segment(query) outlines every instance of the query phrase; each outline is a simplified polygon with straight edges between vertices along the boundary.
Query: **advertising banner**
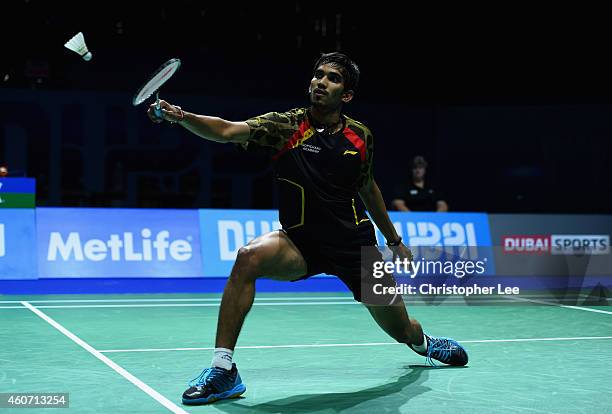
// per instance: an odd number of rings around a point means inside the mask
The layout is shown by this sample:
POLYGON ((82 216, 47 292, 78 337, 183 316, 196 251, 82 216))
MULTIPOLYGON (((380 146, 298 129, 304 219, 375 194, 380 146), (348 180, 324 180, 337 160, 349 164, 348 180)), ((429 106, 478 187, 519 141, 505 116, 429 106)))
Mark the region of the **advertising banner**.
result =
MULTIPOLYGON (((426 256, 430 258, 435 254, 438 258, 441 253, 472 259, 484 259, 487 264, 487 274, 494 274, 494 264, 490 249, 491 243, 488 220, 486 214, 474 213, 451 213, 445 214, 423 213, 407 213, 391 212, 390 216, 398 232, 403 238, 405 243, 410 246, 416 257, 426 256)), ((278 210, 226 210, 204 209, 200 211, 203 267, 204 276, 216 277, 229 275, 238 250, 256 237, 281 227, 278 218, 278 210)), ((384 238, 377 229, 377 239, 380 245, 386 244, 384 238)))
POLYGON ((37 221, 39 270, 41 278, 80 277, 200 277, 202 273, 201 265, 198 210, 146 209, 48 208, 38 208, 36 217, 37 221))
POLYGON ((281 228, 277 210, 257 210, 203 209, 199 210, 200 218, 200 229, 202 244, 203 274, 206 277, 225 277, 229 275, 239 249, 258 236, 281 228))
POLYGON ((516 277, 520 285, 552 290, 558 295, 567 296, 568 292, 574 294, 584 288, 591 289, 596 286, 601 289, 612 287, 612 258, 610 250, 610 236, 612 232, 612 216, 600 215, 526 215, 494 214, 489 216, 492 238, 495 245, 495 257, 498 276, 516 277))
MULTIPOLYGON (((423 257, 430 259, 440 258, 445 255, 450 257, 474 260, 483 260, 487 266, 486 275, 493 275, 495 271, 495 263, 492 251, 492 246, 487 215, 483 213, 437 213, 415 212, 390 212, 389 215, 398 234, 402 237, 404 244, 410 247, 416 259, 423 257)), ((381 232, 377 229, 376 234, 379 246, 385 246, 385 240, 381 232)))
POLYGON ((612 269, 610 259, 610 236, 612 232, 612 216, 596 215, 515 215, 493 214, 489 216, 493 242, 496 246, 496 261, 499 274, 510 275, 534 274, 541 275, 598 275, 612 275, 612 269))
POLYGON ((37 279, 36 237, 35 212, 33 209, 20 209, 4 209, 0 210, 0 280, 29 279, 37 279))
POLYGON ((35 178, 6 178, 0 178, 0 208, 35 208, 35 178))

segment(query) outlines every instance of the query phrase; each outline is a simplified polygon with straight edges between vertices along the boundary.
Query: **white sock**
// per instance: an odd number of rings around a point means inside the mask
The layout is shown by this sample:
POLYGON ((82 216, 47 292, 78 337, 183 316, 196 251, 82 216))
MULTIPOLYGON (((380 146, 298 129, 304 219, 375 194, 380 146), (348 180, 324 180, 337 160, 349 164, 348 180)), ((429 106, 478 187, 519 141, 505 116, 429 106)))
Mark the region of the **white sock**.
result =
POLYGON ((232 363, 233 351, 229 349, 225 348, 215 348, 211 365, 214 367, 222 368, 228 370, 232 370, 232 363))
POLYGON ((425 336, 423 338, 423 343, 420 345, 416 345, 412 344, 412 348, 416 351, 420 353, 424 353, 427 352, 427 340, 425 336))

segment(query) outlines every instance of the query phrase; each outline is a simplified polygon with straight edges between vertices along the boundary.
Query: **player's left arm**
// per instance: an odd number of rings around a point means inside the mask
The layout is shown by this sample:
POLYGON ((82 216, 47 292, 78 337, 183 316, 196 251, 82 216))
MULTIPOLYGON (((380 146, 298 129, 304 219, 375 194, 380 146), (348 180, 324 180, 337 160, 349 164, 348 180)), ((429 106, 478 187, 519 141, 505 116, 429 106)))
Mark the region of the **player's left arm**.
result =
MULTIPOLYGON (((366 150, 365 160, 362 166, 362 171, 359 183, 359 194, 370 216, 387 241, 387 244, 396 245, 397 241, 401 241, 399 236, 389 217, 382 194, 373 176, 373 158, 374 154, 372 134, 366 128, 365 132, 366 150)), ((412 259, 412 255, 409 249, 403 243, 399 243, 398 252, 401 257, 412 259)))
MULTIPOLYGON (((370 178, 359 190, 359 194, 364 204, 372 219, 387 241, 387 244, 395 244, 400 238, 388 214, 382 194, 374 179, 370 178)), ((398 248, 400 257, 404 257, 412 260, 412 255, 409 249, 401 242, 398 248)))
POLYGON ((382 194, 377 184, 373 178, 371 178, 360 188, 359 195, 371 217, 384 236, 388 243, 392 243, 399 240, 399 236, 389 217, 382 194))

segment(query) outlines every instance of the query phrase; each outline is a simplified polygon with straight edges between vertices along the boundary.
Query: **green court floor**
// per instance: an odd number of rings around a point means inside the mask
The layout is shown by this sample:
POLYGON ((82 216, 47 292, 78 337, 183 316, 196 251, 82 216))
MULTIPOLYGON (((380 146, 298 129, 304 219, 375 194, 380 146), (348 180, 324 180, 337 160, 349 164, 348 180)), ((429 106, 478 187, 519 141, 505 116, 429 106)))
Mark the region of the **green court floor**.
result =
POLYGON ((234 356, 247 389, 244 398, 196 407, 181 406, 181 396, 189 380, 210 364, 220 295, 0 296, 0 393, 35 392, 69 392, 70 408, 65 410, 0 408, 0 412, 32 413, 36 412, 113 413, 401 413, 603 413, 612 410, 612 307, 563 306, 540 304, 505 306, 502 302, 470 307, 463 301, 450 301, 434 307, 408 303, 410 315, 420 320, 429 334, 452 337, 464 343, 471 357, 467 368, 429 368, 424 359, 391 339, 375 325, 366 309, 346 294, 260 293, 247 319, 234 356))

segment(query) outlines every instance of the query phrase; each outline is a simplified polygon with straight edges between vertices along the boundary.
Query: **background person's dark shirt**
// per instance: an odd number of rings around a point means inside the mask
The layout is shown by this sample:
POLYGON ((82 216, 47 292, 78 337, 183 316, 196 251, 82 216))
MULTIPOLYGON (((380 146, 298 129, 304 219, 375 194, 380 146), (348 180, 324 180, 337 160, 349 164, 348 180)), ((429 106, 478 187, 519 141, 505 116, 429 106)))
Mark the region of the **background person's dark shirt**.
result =
POLYGON ((410 211, 437 211, 437 202, 444 199, 439 191, 435 190, 435 189, 426 185, 422 189, 411 183, 404 190, 400 192, 398 198, 403 200, 410 211))

